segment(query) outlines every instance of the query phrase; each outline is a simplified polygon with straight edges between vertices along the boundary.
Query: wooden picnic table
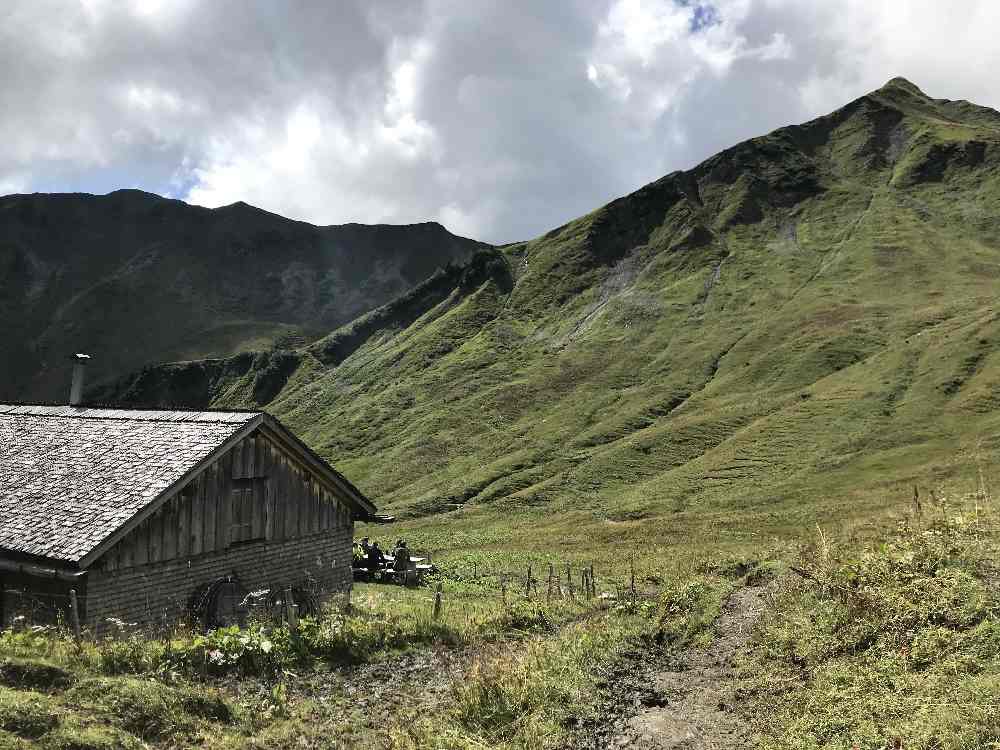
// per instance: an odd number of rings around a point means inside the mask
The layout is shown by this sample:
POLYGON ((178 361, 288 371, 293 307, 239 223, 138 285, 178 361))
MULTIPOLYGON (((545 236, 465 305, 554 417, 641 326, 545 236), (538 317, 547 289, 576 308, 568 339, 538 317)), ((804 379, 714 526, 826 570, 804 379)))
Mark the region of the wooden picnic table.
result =
MULTIPOLYGON (((358 562, 361 563, 353 567, 353 570, 359 572, 363 571, 373 577, 377 576, 379 580, 384 580, 388 577, 395 576, 405 572, 395 570, 394 560, 387 556, 379 567, 375 569, 368 567, 366 558, 358 562)), ((417 556, 409 556, 409 561, 408 570, 416 575, 419 581, 420 576, 433 570, 433 565, 425 563, 429 558, 417 556)))

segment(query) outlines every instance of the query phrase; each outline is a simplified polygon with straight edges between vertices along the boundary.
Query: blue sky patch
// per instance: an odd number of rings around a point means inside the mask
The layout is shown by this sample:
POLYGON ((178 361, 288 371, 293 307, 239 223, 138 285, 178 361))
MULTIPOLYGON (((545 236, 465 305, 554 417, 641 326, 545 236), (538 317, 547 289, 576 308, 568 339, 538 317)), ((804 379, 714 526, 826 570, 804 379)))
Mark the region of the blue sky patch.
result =
POLYGON ((716 7, 708 3, 697 2, 692 0, 674 0, 679 6, 693 9, 689 23, 689 29, 692 33, 696 33, 710 27, 718 25, 721 21, 720 13, 716 7))

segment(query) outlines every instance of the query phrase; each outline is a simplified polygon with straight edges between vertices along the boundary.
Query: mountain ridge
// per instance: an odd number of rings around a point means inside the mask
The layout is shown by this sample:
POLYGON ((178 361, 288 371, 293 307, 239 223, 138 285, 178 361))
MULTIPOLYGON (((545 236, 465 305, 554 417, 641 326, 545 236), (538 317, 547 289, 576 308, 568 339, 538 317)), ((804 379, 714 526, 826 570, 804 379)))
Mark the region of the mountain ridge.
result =
MULTIPOLYGON (((280 388, 254 390, 267 365, 219 380, 209 405, 261 405, 253 393, 266 393, 268 407, 357 480, 367 494, 420 528, 478 529, 486 537, 509 515, 543 525, 555 517, 578 520, 578 533, 606 537, 671 535, 714 518, 765 534, 789 514, 801 520, 860 517, 887 502, 885 494, 922 476, 953 480, 973 464, 973 448, 992 461, 1000 444, 1000 364, 995 291, 1000 272, 1000 133, 995 110, 930 97, 904 80, 895 80, 827 115, 742 142, 683 172, 675 172, 530 241, 483 251, 508 268, 510 284, 498 275, 471 276, 463 289, 454 275, 401 318, 389 313, 328 362, 307 346, 289 353, 280 388)), ((169 386, 147 394, 169 399, 169 386)))
POLYGON ((0 389, 7 400, 57 400, 63 397, 69 375, 64 357, 79 350, 94 354, 94 382, 110 380, 157 360, 222 356, 263 347, 300 345, 395 297, 454 260, 465 258, 486 244, 453 235, 434 221, 408 225, 333 225, 322 227, 288 219, 241 202, 212 210, 137 190, 119 190, 100 196, 76 193, 10 195, 0 198, 0 311, 8 323, 0 345, 0 389))

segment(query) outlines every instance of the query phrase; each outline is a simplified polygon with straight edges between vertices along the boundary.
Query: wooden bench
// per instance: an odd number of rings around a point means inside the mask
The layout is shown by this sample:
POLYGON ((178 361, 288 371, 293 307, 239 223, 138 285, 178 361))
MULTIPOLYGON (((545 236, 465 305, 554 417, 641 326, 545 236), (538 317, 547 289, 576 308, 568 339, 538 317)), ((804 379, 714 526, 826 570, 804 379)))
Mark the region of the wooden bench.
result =
POLYGON ((367 567, 352 567, 353 580, 364 581, 370 581, 375 580, 384 581, 388 578, 402 585, 406 583, 406 573, 408 572, 414 582, 420 583, 424 576, 435 571, 435 566, 423 563, 413 564, 412 562, 407 571, 397 571, 390 562, 383 567, 374 569, 367 567))

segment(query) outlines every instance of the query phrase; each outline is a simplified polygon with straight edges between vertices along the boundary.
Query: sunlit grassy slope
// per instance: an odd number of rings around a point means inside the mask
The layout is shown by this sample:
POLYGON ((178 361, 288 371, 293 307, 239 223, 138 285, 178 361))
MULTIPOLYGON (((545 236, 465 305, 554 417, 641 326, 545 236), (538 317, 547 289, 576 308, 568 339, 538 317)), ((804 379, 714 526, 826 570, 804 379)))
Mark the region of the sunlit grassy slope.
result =
POLYGON ((996 457, 1000 424, 1000 327, 994 307, 1000 273, 1000 113, 966 103, 930 99, 904 79, 897 80, 827 116, 739 144, 689 171, 671 175, 530 242, 482 252, 467 268, 447 268, 415 291, 305 349, 147 371, 120 385, 116 395, 132 401, 177 401, 175 374, 200 368, 196 402, 220 406, 263 404, 359 485, 383 509, 408 519, 406 532, 441 546, 578 545, 582 550, 628 540, 682 541, 694 534, 743 545, 832 519, 870 518, 912 493, 912 484, 948 483, 976 476, 970 466, 996 457))

